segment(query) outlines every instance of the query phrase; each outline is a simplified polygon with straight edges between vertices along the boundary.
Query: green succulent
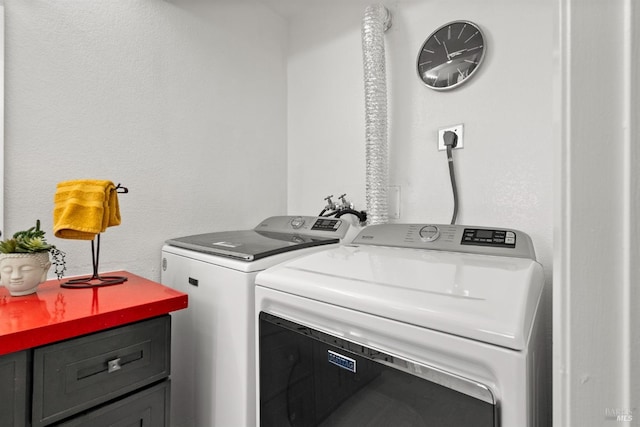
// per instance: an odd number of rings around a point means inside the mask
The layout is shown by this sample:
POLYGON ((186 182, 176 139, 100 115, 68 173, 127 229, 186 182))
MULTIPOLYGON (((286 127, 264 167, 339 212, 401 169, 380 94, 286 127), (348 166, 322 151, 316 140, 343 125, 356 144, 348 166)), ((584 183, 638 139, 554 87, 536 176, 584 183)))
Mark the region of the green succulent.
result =
POLYGON ((55 246, 47 243, 45 237, 45 232, 40 229, 40 220, 36 220, 36 225, 26 230, 16 232, 11 239, 0 242, 0 253, 8 254, 15 253, 31 253, 48 252, 51 254, 56 274, 60 280, 66 268, 65 259, 65 253, 56 248, 55 246))
POLYGON ((4 253, 6 254, 11 253, 15 253, 16 252, 17 242, 15 239, 9 239, 11 240, 7 240, 0 242, 0 253, 4 253))
POLYGON ((40 229, 40 220, 36 220, 36 225, 27 230, 16 232, 11 239, 0 242, 0 253, 34 253, 48 251, 55 247, 47 243, 44 236, 45 232, 40 229))

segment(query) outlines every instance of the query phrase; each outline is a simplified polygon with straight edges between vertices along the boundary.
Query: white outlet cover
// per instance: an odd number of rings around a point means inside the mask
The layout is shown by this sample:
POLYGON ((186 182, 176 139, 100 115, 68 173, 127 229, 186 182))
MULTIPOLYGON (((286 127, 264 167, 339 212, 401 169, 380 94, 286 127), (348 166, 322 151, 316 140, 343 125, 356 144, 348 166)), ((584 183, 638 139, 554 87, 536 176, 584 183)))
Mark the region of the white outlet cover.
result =
POLYGON ((438 134, 438 150, 442 151, 447 149, 444 143, 444 133, 447 131, 452 131, 458 135, 457 147, 456 145, 455 149, 460 149, 464 147, 464 124, 457 124, 459 125, 454 125, 447 127, 439 129, 438 134))

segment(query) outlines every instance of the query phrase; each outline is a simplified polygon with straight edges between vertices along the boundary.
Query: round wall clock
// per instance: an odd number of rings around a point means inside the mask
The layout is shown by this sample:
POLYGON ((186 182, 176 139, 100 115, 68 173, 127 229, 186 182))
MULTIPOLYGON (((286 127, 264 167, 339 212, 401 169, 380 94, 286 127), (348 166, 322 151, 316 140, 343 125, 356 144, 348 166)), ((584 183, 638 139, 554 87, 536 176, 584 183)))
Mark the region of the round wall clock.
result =
POLYGON ((436 90, 446 90, 454 88, 467 81, 479 68, 483 60, 486 50, 485 38, 479 27, 473 23, 466 21, 455 21, 444 25, 432 33, 423 44, 418 55, 417 70, 422 81, 429 87, 436 90))

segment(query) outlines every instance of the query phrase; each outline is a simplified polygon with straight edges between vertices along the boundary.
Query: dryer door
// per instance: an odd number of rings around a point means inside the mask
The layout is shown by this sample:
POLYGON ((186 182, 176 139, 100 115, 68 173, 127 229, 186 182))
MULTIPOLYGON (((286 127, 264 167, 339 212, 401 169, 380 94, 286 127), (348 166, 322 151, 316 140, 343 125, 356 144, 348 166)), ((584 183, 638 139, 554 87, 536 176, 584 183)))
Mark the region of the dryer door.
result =
POLYGON ((401 425, 405 426, 474 427, 495 427, 497 423, 497 407, 494 396, 486 386, 455 375, 398 358, 266 313, 261 312, 259 321, 260 393, 260 426, 382 426, 401 425))

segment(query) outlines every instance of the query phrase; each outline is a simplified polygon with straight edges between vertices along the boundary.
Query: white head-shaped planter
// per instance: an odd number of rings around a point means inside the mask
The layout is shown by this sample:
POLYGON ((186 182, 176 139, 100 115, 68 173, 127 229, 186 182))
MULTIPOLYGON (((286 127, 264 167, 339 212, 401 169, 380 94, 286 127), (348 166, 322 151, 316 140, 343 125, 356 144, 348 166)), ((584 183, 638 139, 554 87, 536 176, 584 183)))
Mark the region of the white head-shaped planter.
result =
POLYGON ((19 296, 31 294, 36 292, 37 286, 46 280, 48 271, 51 265, 48 251, 29 254, 13 253, 0 255, 0 283, 7 288, 12 296, 19 296))

